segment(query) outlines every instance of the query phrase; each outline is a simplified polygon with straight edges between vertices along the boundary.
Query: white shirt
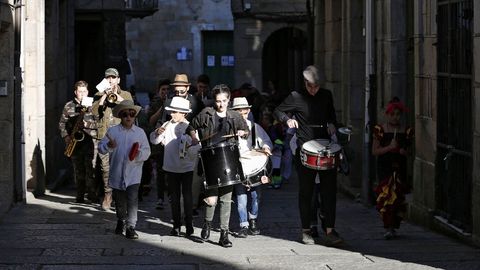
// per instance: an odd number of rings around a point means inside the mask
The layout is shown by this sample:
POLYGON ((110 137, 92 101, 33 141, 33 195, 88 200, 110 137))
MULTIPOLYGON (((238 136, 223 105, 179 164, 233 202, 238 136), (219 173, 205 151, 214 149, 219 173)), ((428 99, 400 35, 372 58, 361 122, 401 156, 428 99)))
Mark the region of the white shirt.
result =
POLYGON ((254 125, 255 129, 256 144, 255 144, 257 148, 261 148, 262 149, 266 147, 267 147, 272 150, 272 143, 269 136, 268 135, 264 129, 259 125, 249 120, 246 120, 249 130, 250 131, 248 136, 247 139, 239 138, 239 152, 242 153, 246 152, 253 149, 252 142, 252 124, 254 125))
POLYGON ((172 122, 165 126, 165 130, 160 136, 154 131, 150 133, 150 142, 153 144, 157 144, 162 143, 164 146, 164 153, 163 170, 176 173, 181 173, 193 171, 196 163, 196 158, 201 145, 199 144, 187 148, 186 146, 191 145, 191 137, 184 134, 189 122, 185 120, 184 122, 178 122, 176 123, 172 122), (183 149, 187 150, 182 155, 183 149))
POLYGON ((109 186, 115 189, 125 190, 129 185, 139 184, 141 180, 143 163, 150 156, 151 150, 147 137, 143 129, 135 125, 134 125, 129 129, 124 128, 121 124, 108 128, 107 133, 111 138, 115 140, 117 144, 117 148, 109 148, 107 145, 109 141, 106 135, 99 143, 98 148, 99 152, 103 154, 110 153, 109 186), (140 143, 139 144, 138 154, 133 161, 129 161, 129 155, 132 145, 136 142, 140 143))

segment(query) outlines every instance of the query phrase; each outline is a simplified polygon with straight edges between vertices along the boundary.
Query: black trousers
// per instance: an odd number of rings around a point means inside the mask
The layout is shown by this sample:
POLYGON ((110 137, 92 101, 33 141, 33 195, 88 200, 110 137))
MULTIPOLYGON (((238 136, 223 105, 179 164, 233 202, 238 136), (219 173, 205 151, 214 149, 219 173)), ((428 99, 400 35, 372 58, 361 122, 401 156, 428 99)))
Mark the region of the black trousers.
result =
POLYGON ((320 179, 320 190, 319 190, 321 202, 320 207, 321 212, 324 215, 323 226, 329 228, 334 228, 336 216, 336 194, 337 192, 336 169, 320 171, 311 169, 306 167, 301 163, 299 150, 297 148, 297 152, 295 156, 295 164, 298 176, 299 184, 299 207, 302 226, 303 229, 309 229, 311 224, 312 217, 316 214, 317 210, 312 206, 312 198, 315 194, 315 179, 318 172, 320 179))
POLYGON ((171 203, 171 209, 172 213, 173 225, 175 228, 179 228, 182 224, 181 219, 181 212, 180 199, 182 194, 183 196, 184 205, 185 225, 187 227, 192 227, 192 212, 193 208, 192 203, 192 183, 193 171, 181 173, 166 172, 165 176, 168 184, 168 187, 172 202, 171 203))
POLYGON ((88 198, 96 198, 96 191, 94 185, 93 163, 94 151, 94 147, 92 138, 86 135, 83 141, 77 143, 72 156, 70 157, 73 165, 75 185, 76 183, 77 194, 76 198, 83 200, 85 192, 88 192, 88 198))

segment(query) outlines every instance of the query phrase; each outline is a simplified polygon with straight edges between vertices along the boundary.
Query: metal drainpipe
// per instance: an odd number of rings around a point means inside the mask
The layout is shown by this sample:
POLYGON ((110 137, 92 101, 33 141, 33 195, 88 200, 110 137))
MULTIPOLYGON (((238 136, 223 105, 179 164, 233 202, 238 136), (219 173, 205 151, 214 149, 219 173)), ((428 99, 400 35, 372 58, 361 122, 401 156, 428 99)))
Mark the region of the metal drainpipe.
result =
POLYGON ((365 61, 365 98, 364 103, 365 109, 363 137, 364 135, 363 168, 362 195, 362 203, 368 204, 370 203, 371 193, 370 165, 371 152, 370 145, 370 124, 369 105, 376 103, 370 103, 371 86, 371 82, 370 78, 373 73, 374 56, 373 45, 373 25, 374 20, 373 13, 373 0, 366 0, 365 13, 365 40, 366 44, 365 61))
POLYGON ((20 63, 21 49, 22 5, 23 5, 21 0, 17 0, 15 4, 14 23, 14 102, 14 148, 14 198, 15 202, 25 202, 26 200, 24 195, 26 189, 25 185, 24 166, 24 156, 23 158, 24 148, 23 123, 22 118, 23 113, 22 92, 22 72, 20 63))

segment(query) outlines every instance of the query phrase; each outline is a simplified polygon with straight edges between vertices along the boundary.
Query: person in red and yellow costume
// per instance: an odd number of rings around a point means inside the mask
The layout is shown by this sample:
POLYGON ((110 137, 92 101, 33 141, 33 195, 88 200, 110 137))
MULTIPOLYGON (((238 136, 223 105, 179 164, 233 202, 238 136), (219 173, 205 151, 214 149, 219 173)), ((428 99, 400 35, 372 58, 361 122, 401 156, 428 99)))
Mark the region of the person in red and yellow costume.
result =
POLYGON ((394 97, 387 106, 385 111, 387 122, 383 124, 377 124, 374 128, 372 150, 372 154, 377 156, 377 175, 380 182, 375 191, 377 195, 376 206, 381 215, 384 224, 385 232, 384 236, 386 240, 394 238, 406 211, 405 195, 409 190, 406 180, 407 167, 406 169, 408 150, 414 135, 413 128, 406 126, 402 122, 402 114, 409 111, 398 98, 394 97))

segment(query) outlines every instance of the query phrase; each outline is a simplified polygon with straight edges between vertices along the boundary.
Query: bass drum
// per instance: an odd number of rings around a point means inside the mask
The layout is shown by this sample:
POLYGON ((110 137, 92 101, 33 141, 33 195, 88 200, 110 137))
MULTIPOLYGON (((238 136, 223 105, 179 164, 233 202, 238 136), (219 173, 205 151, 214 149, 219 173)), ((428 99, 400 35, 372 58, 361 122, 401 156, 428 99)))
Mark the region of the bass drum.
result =
POLYGON ((245 180, 245 179, 241 164, 239 159, 240 157, 238 145, 233 143, 223 143, 205 148, 200 150, 200 159, 204 174, 204 183, 205 189, 209 189, 232 185, 238 184, 245 180))

